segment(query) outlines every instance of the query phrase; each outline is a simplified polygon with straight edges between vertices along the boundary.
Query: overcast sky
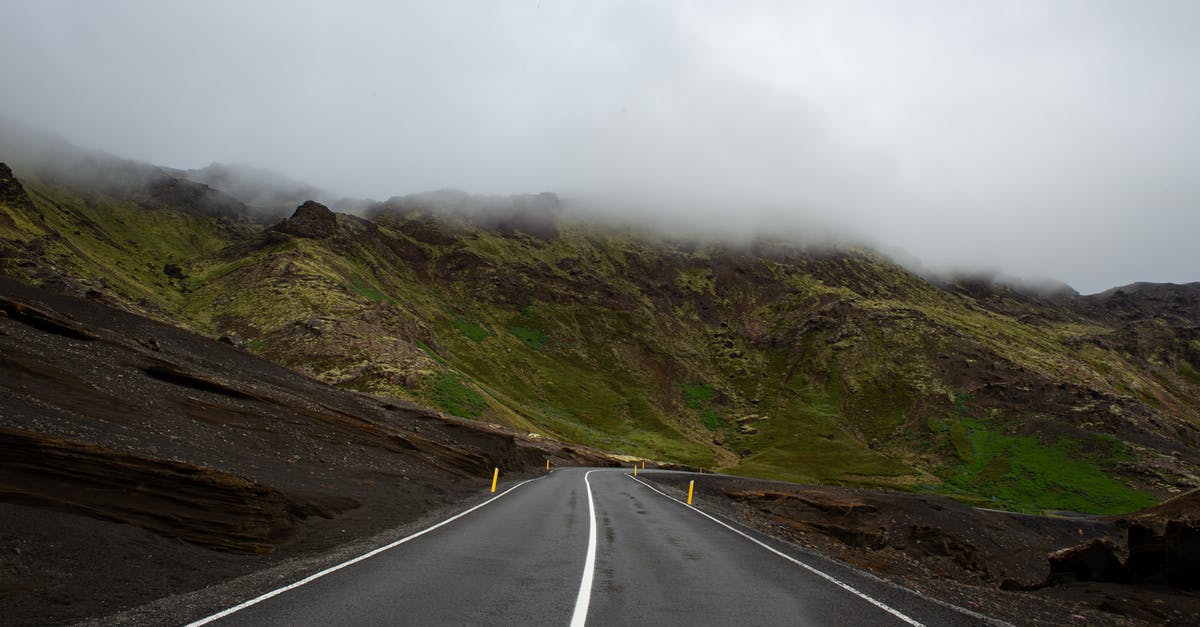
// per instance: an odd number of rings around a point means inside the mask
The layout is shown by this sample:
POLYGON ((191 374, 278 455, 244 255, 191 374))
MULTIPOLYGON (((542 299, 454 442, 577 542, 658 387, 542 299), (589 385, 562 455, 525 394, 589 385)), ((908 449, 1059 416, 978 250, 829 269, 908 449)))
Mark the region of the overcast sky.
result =
POLYGON ((608 2, 600 1, 268 2, 218 1, 74 2, 0 0, 0 112, 55 131, 75 143, 182 169, 216 161, 258 165, 346 195, 380 198, 450 186, 481 194, 552 191, 628 213, 735 232, 781 224, 861 235, 885 249, 902 249, 932 267, 984 268, 1015 275, 1057 277, 1086 293, 1137 280, 1200 281, 1200 2, 1148 0, 880 2, 608 2))

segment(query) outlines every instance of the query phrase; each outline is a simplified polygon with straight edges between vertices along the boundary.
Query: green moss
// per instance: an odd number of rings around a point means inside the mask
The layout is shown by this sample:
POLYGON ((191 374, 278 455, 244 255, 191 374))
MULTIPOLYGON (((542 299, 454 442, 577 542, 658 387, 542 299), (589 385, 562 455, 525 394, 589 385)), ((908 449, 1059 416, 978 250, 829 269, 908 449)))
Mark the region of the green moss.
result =
POLYGON ((712 408, 705 408, 701 413, 702 421, 707 428, 711 430, 718 430, 726 426, 725 421, 720 418, 712 408))
POLYGON ((1041 443, 1037 436, 1008 436, 985 420, 961 418, 960 422, 969 442, 971 456, 965 462, 949 469, 942 489, 951 494, 971 496, 991 501, 996 507, 1036 513, 1046 510, 1064 510, 1102 514, 1126 513, 1153 504, 1155 500, 1128 487, 1107 475, 1105 471, 1126 456, 1124 444, 1112 438, 1095 437, 1089 442, 1064 437, 1048 444, 1041 443))
POLYGON ((397 303, 394 299, 380 292, 377 288, 362 280, 354 278, 349 283, 351 289, 356 293, 374 302, 392 304, 397 303))
POLYGON ((432 389, 432 397, 436 404, 447 413, 457 416, 469 418, 479 418, 488 406, 486 399, 476 391, 464 383, 458 375, 450 372, 441 372, 435 377, 432 389))
POLYGON ((715 280, 712 271, 706 268, 692 268, 680 272, 676 279, 676 285, 684 290, 699 294, 712 293, 715 288, 715 280))
POLYGON ((974 457, 974 450, 969 439, 966 429, 962 421, 956 420, 947 420, 948 426, 947 433, 959 461, 964 462, 970 462, 974 457))
POLYGON ((914 474, 911 468, 881 453, 865 447, 848 432, 832 398, 820 391, 809 387, 800 382, 791 382, 761 400, 760 409, 771 416, 754 424, 758 434, 738 437, 735 446, 740 449, 749 449, 752 453, 725 471, 735 474, 806 483, 904 486, 912 482, 914 474))
POLYGON ((528 347, 534 350, 539 350, 548 343, 550 338, 544 333, 536 329, 520 326, 516 326, 509 329, 512 334, 528 347))
POLYGON ((686 406, 693 409, 699 409, 706 406, 716 396, 715 388, 701 381, 697 381, 692 383, 684 385, 682 391, 684 401, 686 406))
POLYGON ((467 321, 460 318, 455 318, 450 322, 456 329, 466 337, 475 342, 480 342, 490 334, 486 328, 479 324, 467 321))

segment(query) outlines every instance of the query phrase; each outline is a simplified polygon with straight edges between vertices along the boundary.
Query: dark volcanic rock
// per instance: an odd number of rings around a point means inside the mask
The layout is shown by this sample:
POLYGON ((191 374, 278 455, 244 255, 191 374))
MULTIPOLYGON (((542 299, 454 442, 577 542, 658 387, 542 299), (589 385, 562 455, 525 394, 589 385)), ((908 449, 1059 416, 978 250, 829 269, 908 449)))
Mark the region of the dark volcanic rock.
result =
POLYGON ((1114 525, 1125 530, 1125 541, 1121 543, 1104 540, 1096 540, 1052 553, 1050 557, 1051 574, 1045 585, 1055 585, 1071 578, 1081 581, 1166 584, 1183 589, 1200 588, 1200 491, 1193 491, 1170 501, 1114 520, 1114 525))
POLYGON ((284 220, 274 227, 274 230, 300 237, 315 238, 325 238, 337 231, 337 216, 324 205, 310 200, 299 206, 290 218, 284 220))
POLYGON ((170 278, 179 279, 186 279, 187 277, 183 272, 181 267, 176 264, 165 264, 163 268, 163 273, 170 278))
POLYGON ((1067 575, 1081 581, 1124 581, 1128 579, 1125 574, 1125 560, 1122 548, 1108 538, 1094 539, 1087 543, 1053 552, 1049 557, 1051 573, 1045 585, 1060 584, 1067 575))
MULTIPOLYGON (((6 163, 0 162, 0 203, 5 203, 17 209, 25 210, 30 212, 37 213, 36 208, 26 191, 6 163)), ((0 211, 0 223, 11 227, 15 225, 10 216, 0 211)))

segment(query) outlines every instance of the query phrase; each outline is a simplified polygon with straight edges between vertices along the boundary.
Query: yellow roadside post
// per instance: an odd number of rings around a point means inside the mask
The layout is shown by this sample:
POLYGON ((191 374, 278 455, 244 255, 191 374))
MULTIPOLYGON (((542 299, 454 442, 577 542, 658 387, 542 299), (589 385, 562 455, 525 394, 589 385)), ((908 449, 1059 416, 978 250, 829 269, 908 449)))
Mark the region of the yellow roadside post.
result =
POLYGON ((550 469, 550 461, 548 458, 546 461, 546 470, 549 471, 550 469))
POLYGON ((498 479, 499 470, 497 466, 494 471, 491 487, 491 491, 493 494, 496 490, 498 479))
POLYGON ((646 462, 644 461, 642 461, 642 466, 641 464, 642 469, 645 469, 645 466, 646 462))
POLYGON ((696 482, 693 480, 689 482, 689 486, 687 500, 687 505, 692 505, 693 499, 694 483, 696 482))
POLYGON ((636 464, 635 464, 633 468, 633 476, 636 477, 637 475, 638 468, 636 464))

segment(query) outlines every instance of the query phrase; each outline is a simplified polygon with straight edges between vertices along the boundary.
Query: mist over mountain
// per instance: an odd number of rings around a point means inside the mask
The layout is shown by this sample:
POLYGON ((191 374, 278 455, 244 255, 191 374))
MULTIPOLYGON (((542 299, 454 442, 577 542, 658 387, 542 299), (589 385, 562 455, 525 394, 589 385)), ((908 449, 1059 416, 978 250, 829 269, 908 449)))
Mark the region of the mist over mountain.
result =
POLYGON ((1199 128, 1200 88, 1191 70, 1200 43, 1185 26, 1200 19, 1196 3, 1167 0, 1147 8, 1113 1, 967 5, 923 1, 902 12, 889 2, 840 3, 601 2, 553 7, 536 2, 394 5, 363 0, 337 9, 264 2, 227 11, 139 3, 87 6, 52 1, 9 5, 0 24, 0 54, 30 61, 0 66, 0 111, 104 150, 185 171, 215 162, 251 164, 344 196, 375 199, 447 188, 502 195, 549 191, 604 213, 683 230, 738 234, 778 230, 826 234, 906 251, 938 272, 986 270, 1010 275, 1055 277, 1088 294, 1135 281, 1187 282, 1200 264, 1191 234, 1200 232, 1199 128))
POLYGON ((182 178, 204 184, 223 191, 242 200, 253 214, 265 220, 277 220, 287 216, 300 204, 312 198, 333 205, 333 198, 330 193, 290 179, 281 174, 266 169, 240 165, 214 163, 200 169, 172 172, 182 178))
POLYGON ((478 195, 447 189, 363 202, 350 215, 308 198, 283 219, 271 217, 292 196, 320 190, 269 172, 215 165, 193 172, 156 167, 73 147, 51 136, 17 135, 46 142, 6 171, 0 230, 0 268, 5 274, 226 337, 277 363, 343 387, 400 399, 599 448, 758 476, 942 491, 966 499, 1000 496, 1006 508, 1119 511, 1191 485, 1200 463, 1196 372, 1200 371, 1200 295, 1195 284, 1134 284, 1085 297, 1061 282, 1007 278, 995 273, 941 273, 901 264, 867 247, 826 238, 807 241, 785 229, 755 234, 703 233, 590 213, 555 194, 478 195), (1087 450, 1075 472, 1094 487, 1080 496, 1052 478, 1087 450))

